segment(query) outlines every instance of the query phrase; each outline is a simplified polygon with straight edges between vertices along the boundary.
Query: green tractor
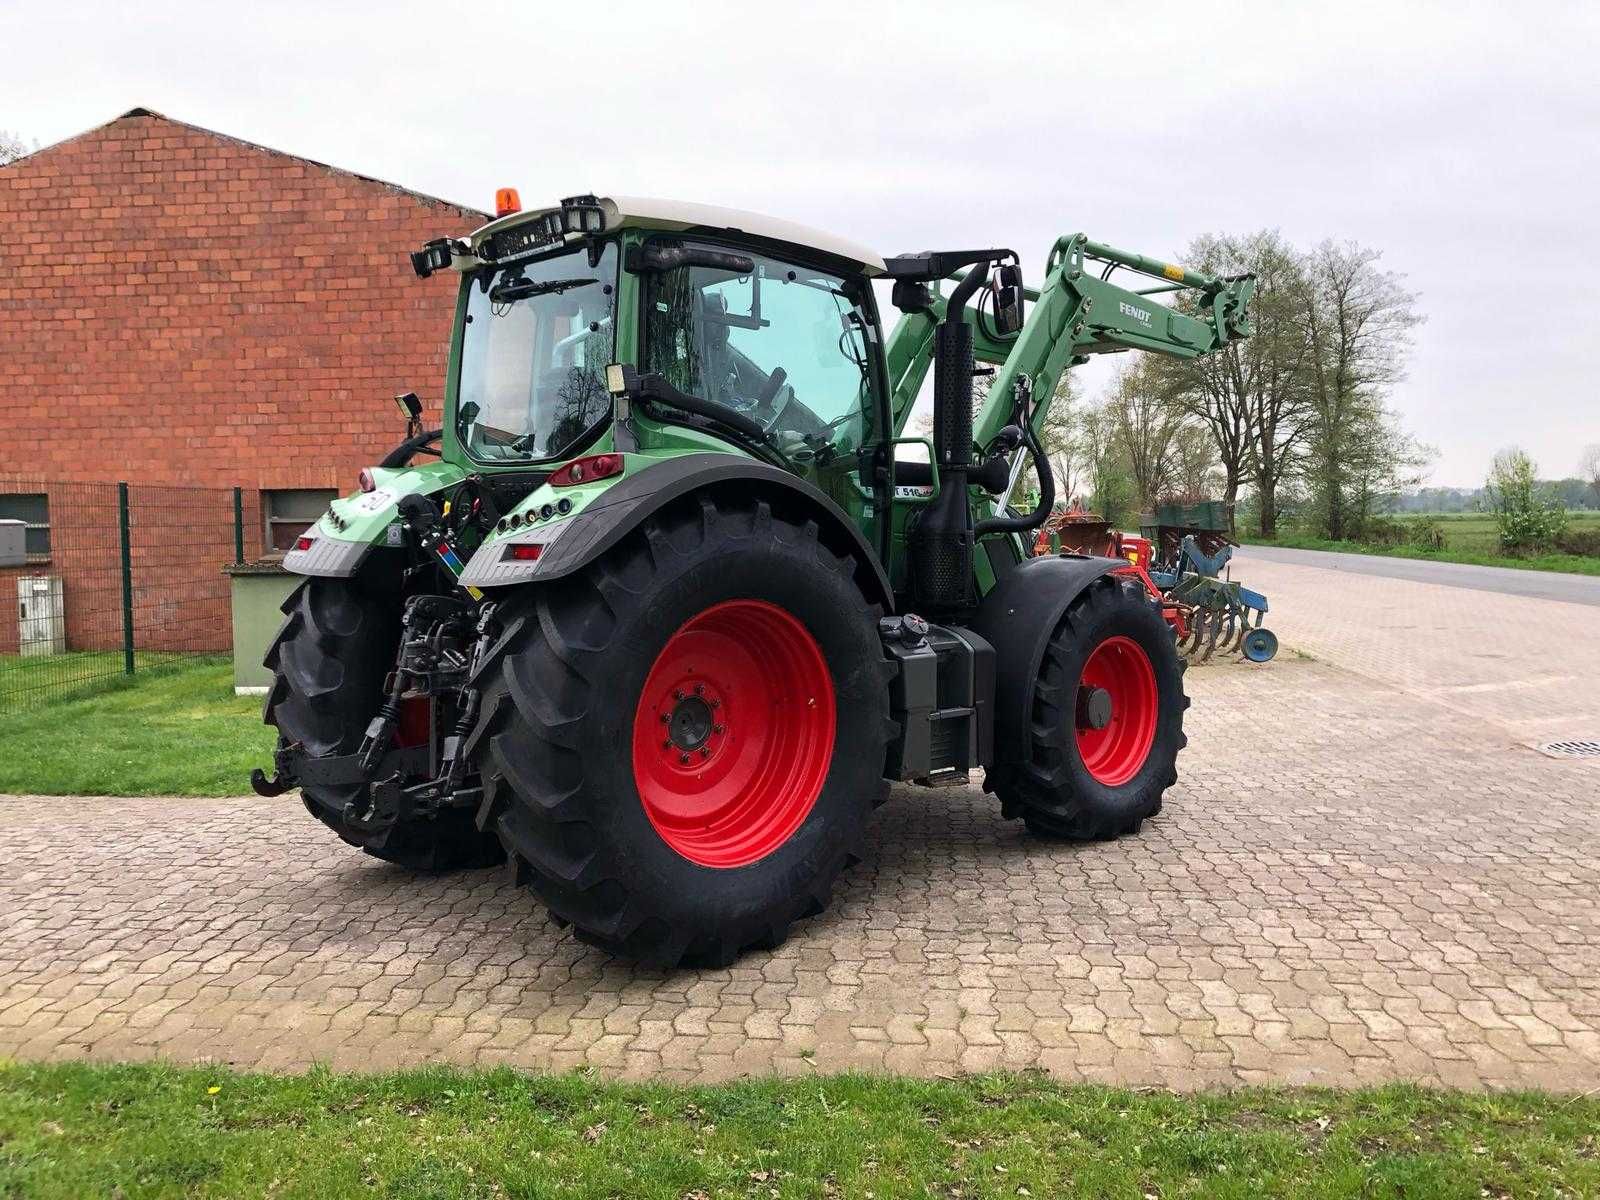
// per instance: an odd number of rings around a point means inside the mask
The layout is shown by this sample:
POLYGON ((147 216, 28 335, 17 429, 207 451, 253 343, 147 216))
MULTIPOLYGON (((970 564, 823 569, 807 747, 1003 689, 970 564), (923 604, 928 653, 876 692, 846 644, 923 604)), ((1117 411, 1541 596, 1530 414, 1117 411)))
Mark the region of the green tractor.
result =
POLYGON ((273 774, 253 773, 264 796, 298 788, 309 811, 350 844, 404 867, 437 870, 510 861, 516 876, 585 941, 652 964, 719 964, 782 940, 793 922, 824 909, 838 874, 861 854, 870 816, 893 780, 937 785, 980 767, 1003 812, 1045 837, 1097 840, 1133 832, 1158 811, 1184 740, 1182 666, 1163 615, 1109 558, 1028 556, 1028 543, 1055 503, 1051 467, 1037 440, 1061 372, 1093 353, 1142 350, 1193 358, 1247 335, 1251 278, 1218 279, 1071 236, 1055 243, 1038 290, 1025 288, 1017 255, 1003 248, 881 257, 867 248, 781 220, 700 205, 582 196, 527 212, 505 191, 497 218, 468 237, 433 240, 411 256, 417 274, 460 274, 441 429, 425 429, 413 395, 406 440, 297 540, 284 565, 304 577, 266 661, 276 674, 264 716, 280 733, 273 774), (902 435, 931 365, 932 438, 902 435), (1030 464, 1040 495, 1028 512, 1009 504, 1030 464), (873 284, 891 285, 899 322, 884 331, 873 284), (1107 281, 1119 269, 1157 281, 1132 291, 1107 281), (988 377, 985 403, 974 413, 974 377, 988 377), (1177 307, 1151 301, 1161 291, 1185 296, 1177 307))

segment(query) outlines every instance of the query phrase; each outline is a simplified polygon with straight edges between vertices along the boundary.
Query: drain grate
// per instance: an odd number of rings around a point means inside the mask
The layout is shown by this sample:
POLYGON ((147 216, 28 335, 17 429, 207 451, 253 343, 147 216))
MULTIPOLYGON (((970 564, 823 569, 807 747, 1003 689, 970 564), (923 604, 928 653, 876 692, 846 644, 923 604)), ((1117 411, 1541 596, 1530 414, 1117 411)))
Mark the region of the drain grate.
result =
POLYGON ((1588 757, 1600 757, 1600 740, 1566 740, 1544 743, 1538 747, 1539 751, 1547 756, 1559 758, 1588 757))

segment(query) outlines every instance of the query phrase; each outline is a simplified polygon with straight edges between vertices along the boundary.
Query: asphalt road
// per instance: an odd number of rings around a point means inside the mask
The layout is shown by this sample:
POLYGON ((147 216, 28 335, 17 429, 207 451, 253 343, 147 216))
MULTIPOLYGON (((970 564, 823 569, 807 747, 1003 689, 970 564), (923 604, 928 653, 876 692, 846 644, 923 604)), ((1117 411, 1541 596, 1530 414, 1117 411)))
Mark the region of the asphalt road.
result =
POLYGON ((1462 588, 1582 604, 1600 606, 1600 577, 1356 554, 1249 545, 1236 551, 1235 563, 1253 559, 1462 588))

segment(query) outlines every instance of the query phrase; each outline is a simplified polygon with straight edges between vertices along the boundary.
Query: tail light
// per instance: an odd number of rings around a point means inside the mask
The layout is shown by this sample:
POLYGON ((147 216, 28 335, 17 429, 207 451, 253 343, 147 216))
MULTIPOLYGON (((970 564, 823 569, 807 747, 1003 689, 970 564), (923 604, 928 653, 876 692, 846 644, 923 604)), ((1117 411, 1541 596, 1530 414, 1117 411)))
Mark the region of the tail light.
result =
POLYGON ((369 468, 362 468, 358 475, 358 485, 360 490, 365 493, 369 493, 375 490, 376 486, 375 478, 369 468))
POLYGON ((622 455, 613 453, 589 456, 574 460, 552 474, 546 482, 552 487, 567 487, 615 476, 623 471, 624 464, 622 455))
POLYGON ((307 535, 300 535, 293 546, 296 551, 305 551, 310 549, 316 540, 313 536, 307 535))

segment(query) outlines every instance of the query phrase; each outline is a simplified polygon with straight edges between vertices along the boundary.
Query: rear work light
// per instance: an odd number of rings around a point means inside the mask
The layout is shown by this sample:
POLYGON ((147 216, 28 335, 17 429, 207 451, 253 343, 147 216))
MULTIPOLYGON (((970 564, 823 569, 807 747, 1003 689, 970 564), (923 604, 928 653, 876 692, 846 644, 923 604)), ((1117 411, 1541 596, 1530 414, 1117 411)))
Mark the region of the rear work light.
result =
POLYGON ((577 459, 556 471, 546 480, 550 487, 566 487, 615 476, 623 471, 624 464, 621 454, 610 453, 590 456, 577 459))
POLYGON ((502 561, 514 561, 529 562, 538 561, 544 548, 542 544, 534 543, 520 543, 507 546, 502 561))

